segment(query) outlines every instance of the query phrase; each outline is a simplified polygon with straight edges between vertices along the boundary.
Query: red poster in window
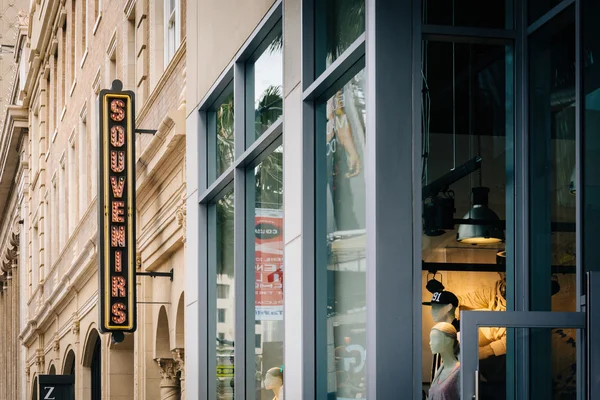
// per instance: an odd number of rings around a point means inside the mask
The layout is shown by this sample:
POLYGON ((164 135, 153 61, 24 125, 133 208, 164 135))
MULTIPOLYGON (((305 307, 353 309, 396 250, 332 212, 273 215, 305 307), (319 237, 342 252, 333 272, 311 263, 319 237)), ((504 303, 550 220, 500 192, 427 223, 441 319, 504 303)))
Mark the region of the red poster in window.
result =
POLYGON ((283 215, 281 210, 258 208, 256 212, 255 223, 255 314, 256 320, 283 320, 283 215))

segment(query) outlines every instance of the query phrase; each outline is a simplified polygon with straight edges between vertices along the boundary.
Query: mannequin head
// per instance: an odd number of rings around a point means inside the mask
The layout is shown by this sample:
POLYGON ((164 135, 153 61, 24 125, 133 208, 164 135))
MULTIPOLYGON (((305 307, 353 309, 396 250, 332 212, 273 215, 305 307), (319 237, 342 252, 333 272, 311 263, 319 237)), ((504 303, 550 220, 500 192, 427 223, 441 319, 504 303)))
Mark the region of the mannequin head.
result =
POLYGON ((455 311, 459 304, 459 299, 451 292, 447 291, 433 292, 431 301, 421 303, 427 306, 431 306, 431 314, 434 322, 438 323, 441 322, 452 322, 455 318, 455 311))
POLYGON ((264 384, 267 390, 276 390, 283 386, 283 367, 275 367, 268 370, 265 376, 264 384))
POLYGON ((451 352, 456 355, 458 352, 458 344, 456 328, 452 324, 445 322, 440 322, 433 327, 430 334, 430 347, 433 354, 447 353, 451 352))

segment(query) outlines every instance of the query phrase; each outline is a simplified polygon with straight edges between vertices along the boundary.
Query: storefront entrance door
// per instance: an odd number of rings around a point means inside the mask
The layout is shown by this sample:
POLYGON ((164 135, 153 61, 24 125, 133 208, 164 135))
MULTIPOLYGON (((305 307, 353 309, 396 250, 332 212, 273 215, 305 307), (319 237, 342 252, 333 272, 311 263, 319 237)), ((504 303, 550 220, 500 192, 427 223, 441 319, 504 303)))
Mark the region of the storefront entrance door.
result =
POLYGON ((462 311, 461 316, 460 361, 460 381, 461 399, 491 400, 520 399, 540 400, 557 399, 583 399, 585 385, 583 352, 578 350, 586 325, 586 312, 516 312, 462 311), (479 341, 486 336, 486 332, 506 330, 506 341, 504 346, 496 346, 490 354, 481 351, 479 341))

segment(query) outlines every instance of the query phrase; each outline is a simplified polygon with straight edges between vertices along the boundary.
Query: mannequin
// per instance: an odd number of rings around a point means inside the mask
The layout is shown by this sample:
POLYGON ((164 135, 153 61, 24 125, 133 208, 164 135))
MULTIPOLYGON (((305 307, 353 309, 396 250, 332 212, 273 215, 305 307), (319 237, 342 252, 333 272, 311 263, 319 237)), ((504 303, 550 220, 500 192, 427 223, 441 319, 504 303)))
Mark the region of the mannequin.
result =
MULTIPOLYGON (((457 297, 454 293, 447 291, 442 291, 440 292, 434 292, 430 302, 422 302, 423 305, 431 306, 431 313, 434 323, 444 322, 451 323, 455 328, 458 333, 460 330, 460 324, 455 316, 459 301, 457 297)), ((433 380, 434 375, 441 365, 441 358, 439 354, 434 354, 432 359, 431 378, 433 380)), ((460 338, 457 333, 457 338, 460 342, 460 338)))
POLYGON ((281 367, 275 367, 268 370, 265 377, 264 383, 267 390, 272 390, 274 394, 273 400, 283 400, 283 366, 281 367))
POLYGON ((429 390, 429 400, 460 400, 459 380, 460 364, 457 358, 458 350, 457 332, 452 324, 445 322, 440 322, 433 327, 430 334, 430 347, 433 354, 440 354, 442 361, 441 367, 436 372, 429 390))

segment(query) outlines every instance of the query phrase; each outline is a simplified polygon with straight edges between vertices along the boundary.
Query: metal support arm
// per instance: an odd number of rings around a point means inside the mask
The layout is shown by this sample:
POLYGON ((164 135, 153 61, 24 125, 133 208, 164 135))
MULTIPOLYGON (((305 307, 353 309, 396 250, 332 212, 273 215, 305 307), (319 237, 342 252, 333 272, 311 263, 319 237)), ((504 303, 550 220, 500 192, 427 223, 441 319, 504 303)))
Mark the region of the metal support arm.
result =
POLYGON ((136 272, 137 277, 138 276, 149 276, 153 278, 158 277, 169 277, 171 282, 173 279, 174 273, 172 268, 169 272, 156 272, 152 271, 146 272, 136 272))

